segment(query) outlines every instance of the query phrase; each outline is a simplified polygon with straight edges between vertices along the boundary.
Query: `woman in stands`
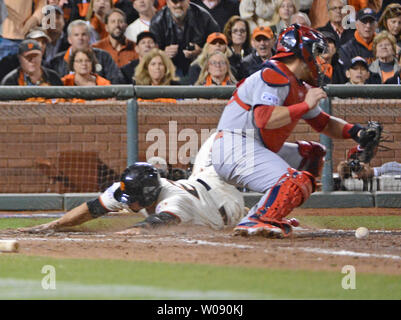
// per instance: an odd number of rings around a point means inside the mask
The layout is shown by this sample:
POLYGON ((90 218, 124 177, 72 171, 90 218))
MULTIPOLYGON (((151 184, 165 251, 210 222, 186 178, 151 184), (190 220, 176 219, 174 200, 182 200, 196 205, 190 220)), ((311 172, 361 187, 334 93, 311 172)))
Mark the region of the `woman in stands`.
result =
MULTIPOLYGON (((156 48, 155 48, 150 51, 143 57, 138 65, 135 70, 135 75, 133 79, 133 83, 137 85, 150 85, 155 86, 164 85, 179 85, 178 79, 176 75, 176 69, 171 59, 161 50, 156 48)), ((168 102, 175 103, 177 99, 169 99, 160 98, 156 99, 148 100, 145 101, 164 102, 168 102)), ((146 100, 138 99, 138 101, 144 101, 146 100)))
POLYGON ((96 74, 96 69, 99 65, 95 55, 91 49, 78 49, 72 53, 69 59, 69 67, 70 73, 63 77, 62 80, 65 86, 90 86, 105 85, 109 85, 112 83, 110 81, 96 74))
POLYGON ((389 79, 393 77, 400 69, 400 67, 396 58, 396 41, 393 35, 386 31, 382 31, 374 37, 373 44, 373 52, 376 59, 373 61, 369 67, 369 71, 371 72, 371 78, 377 80, 372 83, 385 83, 389 79))
POLYGON ((286 28, 290 25, 291 16, 299 11, 299 0, 279 0, 276 4, 275 12, 271 21, 270 26, 276 37, 286 28))
POLYGON ((386 30, 396 38, 397 46, 397 50, 396 52, 399 56, 401 49, 401 4, 397 3, 391 3, 386 7, 381 16, 379 20, 378 25, 381 30, 386 30))
POLYGON ((201 71, 196 85, 202 85, 206 86, 217 85, 233 85, 237 82, 230 70, 230 64, 228 59, 226 55, 219 51, 215 51, 215 52, 209 55, 207 60, 201 71))
POLYGON ((94 33, 94 39, 91 39, 91 43, 98 41, 108 36, 108 32, 106 30, 105 20, 106 16, 110 11, 113 7, 113 0, 91 0, 87 13, 86 18, 87 21, 90 21, 90 24, 95 32, 94 33))
POLYGON ((228 50, 232 53, 232 57, 230 57, 230 64, 237 70, 239 70, 240 64, 242 59, 253 51, 250 42, 250 28, 248 22, 244 19, 238 16, 232 16, 227 22, 224 28, 223 32, 227 39, 228 43, 228 50))

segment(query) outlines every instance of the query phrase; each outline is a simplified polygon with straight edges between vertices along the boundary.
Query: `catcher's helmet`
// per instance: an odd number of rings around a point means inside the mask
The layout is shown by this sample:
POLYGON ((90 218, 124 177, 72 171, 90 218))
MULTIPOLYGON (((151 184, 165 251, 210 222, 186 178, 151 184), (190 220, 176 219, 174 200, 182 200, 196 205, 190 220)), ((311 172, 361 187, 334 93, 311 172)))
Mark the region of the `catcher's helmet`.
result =
POLYGON ((317 56, 325 52, 326 52, 328 46, 325 37, 318 31, 306 26, 301 26, 297 24, 293 24, 287 28, 280 34, 277 42, 276 53, 271 59, 278 59, 294 55, 304 60, 304 61, 311 70, 315 83, 310 84, 316 86, 319 79, 320 73, 319 75, 320 70, 316 61, 317 56))
POLYGON ((161 190, 161 186, 160 177, 157 169, 148 163, 142 162, 137 162, 125 169, 120 180, 120 186, 114 194, 116 200, 123 203, 129 204, 137 201, 142 207, 146 207, 154 203, 157 199, 161 190))

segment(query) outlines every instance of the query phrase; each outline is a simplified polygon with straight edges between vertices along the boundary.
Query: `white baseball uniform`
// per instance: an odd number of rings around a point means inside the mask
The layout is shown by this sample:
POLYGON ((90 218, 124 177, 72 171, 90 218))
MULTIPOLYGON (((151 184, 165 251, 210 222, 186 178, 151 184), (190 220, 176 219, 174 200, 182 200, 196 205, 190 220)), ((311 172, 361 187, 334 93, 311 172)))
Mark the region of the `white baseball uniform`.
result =
MULTIPOLYGON (((155 213, 165 212, 173 215, 179 218, 182 223, 208 226, 214 229, 221 229, 227 226, 231 227, 236 225, 245 214, 243 197, 240 191, 233 186, 226 183, 217 175, 211 163, 211 148, 215 135, 214 133, 204 144, 196 157, 195 161, 193 174, 186 180, 172 181, 162 178, 161 183, 162 188, 158 198, 155 213)), ((114 193, 119 187, 121 183, 117 182, 111 186, 100 196, 100 200, 103 206, 110 211, 115 211, 128 208, 128 206, 117 201, 114 197, 114 193)))

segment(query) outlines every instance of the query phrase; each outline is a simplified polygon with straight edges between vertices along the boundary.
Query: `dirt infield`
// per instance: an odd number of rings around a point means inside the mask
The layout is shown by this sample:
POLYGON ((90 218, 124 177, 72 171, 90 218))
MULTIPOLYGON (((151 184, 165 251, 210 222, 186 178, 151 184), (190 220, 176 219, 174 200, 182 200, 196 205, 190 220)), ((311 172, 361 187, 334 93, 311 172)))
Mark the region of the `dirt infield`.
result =
MULTIPOLYGON (((120 236, 113 233, 69 232, 60 232, 49 234, 24 234, 9 230, 0 231, 0 238, 5 239, 18 239, 20 243, 20 250, 18 254, 48 256, 62 258, 97 258, 168 262, 260 267, 261 268, 319 270, 341 271, 343 265, 352 265, 360 272, 387 274, 401 274, 401 231, 370 230, 369 238, 357 241, 352 230, 331 230, 315 229, 304 226, 294 229, 294 236, 289 239, 268 239, 260 237, 239 237, 232 234, 231 230, 215 231, 202 227, 177 226, 140 235, 130 236, 120 236)), ((371 209, 336 209, 331 211, 331 215, 400 215, 400 209, 371 209)), ((296 209, 293 215, 329 215, 329 211, 320 209, 296 209)))

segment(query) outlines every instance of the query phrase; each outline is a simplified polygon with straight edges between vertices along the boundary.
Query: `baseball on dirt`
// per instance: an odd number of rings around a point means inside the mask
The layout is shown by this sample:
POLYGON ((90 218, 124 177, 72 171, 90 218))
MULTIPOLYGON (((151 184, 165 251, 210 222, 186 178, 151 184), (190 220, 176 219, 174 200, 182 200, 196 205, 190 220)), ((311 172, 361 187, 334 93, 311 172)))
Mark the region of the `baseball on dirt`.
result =
POLYGON ((355 237, 358 239, 362 239, 367 238, 369 234, 369 230, 365 227, 360 227, 356 229, 355 233, 355 237))

